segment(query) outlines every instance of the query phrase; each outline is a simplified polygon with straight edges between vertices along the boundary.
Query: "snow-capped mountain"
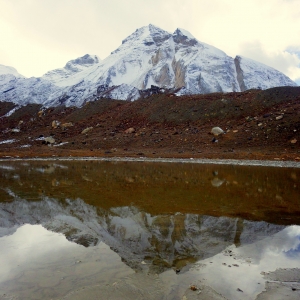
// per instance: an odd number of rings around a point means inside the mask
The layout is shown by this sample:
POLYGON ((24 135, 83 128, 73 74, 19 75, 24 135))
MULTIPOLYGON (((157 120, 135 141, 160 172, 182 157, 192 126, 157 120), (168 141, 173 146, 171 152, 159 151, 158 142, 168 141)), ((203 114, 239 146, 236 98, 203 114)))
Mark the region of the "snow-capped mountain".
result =
POLYGON ((178 95, 183 94, 201 94, 215 92, 237 92, 252 88, 260 88, 264 89, 279 86, 296 86, 296 84, 286 76, 272 68, 249 59, 238 56, 235 59, 227 55, 223 51, 199 41, 184 29, 177 28, 174 33, 170 33, 150 24, 150 25, 140 28, 123 40, 121 46, 114 51, 104 60, 100 60, 97 56, 87 55, 68 62, 65 67, 48 72, 40 78, 24 78, 16 76, 10 73, 10 79, 0 77, 0 100, 11 101, 21 105, 29 103, 40 103, 46 106, 55 106, 60 104, 81 106, 84 102, 106 97, 123 100, 136 100, 141 96, 139 90, 148 89, 153 85, 178 91, 178 95))

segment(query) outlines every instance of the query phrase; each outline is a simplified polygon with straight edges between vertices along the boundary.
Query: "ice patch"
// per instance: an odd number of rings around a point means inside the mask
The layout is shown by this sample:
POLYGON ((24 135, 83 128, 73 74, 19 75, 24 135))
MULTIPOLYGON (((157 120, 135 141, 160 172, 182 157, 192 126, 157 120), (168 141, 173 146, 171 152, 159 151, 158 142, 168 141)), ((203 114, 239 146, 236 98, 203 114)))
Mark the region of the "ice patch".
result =
POLYGON ((11 110, 1 117, 1 118, 5 117, 9 117, 10 116, 21 107, 19 106, 14 107, 12 110, 11 110))
POLYGON ((6 144, 13 143, 17 141, 16 139, 10 139, 8 140, 0 141, 0 144, 6 144))
POLYGON ((57 147, 70 143, 68 142, 64 142, 54 145, 53 146, 53 147, 57 147))

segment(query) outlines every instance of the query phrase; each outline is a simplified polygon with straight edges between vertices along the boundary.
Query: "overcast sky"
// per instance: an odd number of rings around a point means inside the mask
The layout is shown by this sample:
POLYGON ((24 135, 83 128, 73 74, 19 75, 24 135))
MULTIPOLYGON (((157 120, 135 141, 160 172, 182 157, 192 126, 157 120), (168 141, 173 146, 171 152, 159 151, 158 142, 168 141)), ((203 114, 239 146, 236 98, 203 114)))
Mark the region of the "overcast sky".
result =
POLYGON ((167 31, 174 32, 177 27, 184 28, 190 32, 199 40, 214 46, 224 51, 230 56, 241 55, 254 59, 280 70, 294 80, 300 83, 300 0, 178 0, 0 0, 0 64, 12 66, 25 76, 40 76, 50 70, 64 66, 68 61, 88 53, 98 55, 102 60, 119 46, 124 39, 138 28, 151 23, 167 31))

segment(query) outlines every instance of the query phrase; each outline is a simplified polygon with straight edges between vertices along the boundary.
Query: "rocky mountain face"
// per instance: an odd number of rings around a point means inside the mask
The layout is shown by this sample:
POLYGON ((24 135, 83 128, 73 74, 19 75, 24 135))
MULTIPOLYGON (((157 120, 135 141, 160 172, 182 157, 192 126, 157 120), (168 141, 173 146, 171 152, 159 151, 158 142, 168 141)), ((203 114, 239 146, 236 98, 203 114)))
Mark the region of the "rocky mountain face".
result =
POLYGON ((114 51, 105 60, 100 60, 97 56, 87 55, 68 62, 64 68, 53 70, 48 72, 40 78, 24 78, 18 75, 12 67, 4 71, 0 68, 0 79, 0 100, 13 102, 20 105, 31 103, 37 103, 48 107, 63 104, 67 106, 82 106, 85 102, 103 98, 108 98, 132 101, 145 96, 144 90, 149 90, 150 95, 154 86, 180 95, 187 94, 203 94, 217 92, 237 92, 249 89, 265 89, 277 86, 296 86, 296 84, 286 76, 273 68, 243 57, 238 56, 234 59, 218 49, 197 40, 188 32, 183 29, 176 29, 173 34, 163 30, 150 24, 139 29, 122 41, 121 46, 114 51))

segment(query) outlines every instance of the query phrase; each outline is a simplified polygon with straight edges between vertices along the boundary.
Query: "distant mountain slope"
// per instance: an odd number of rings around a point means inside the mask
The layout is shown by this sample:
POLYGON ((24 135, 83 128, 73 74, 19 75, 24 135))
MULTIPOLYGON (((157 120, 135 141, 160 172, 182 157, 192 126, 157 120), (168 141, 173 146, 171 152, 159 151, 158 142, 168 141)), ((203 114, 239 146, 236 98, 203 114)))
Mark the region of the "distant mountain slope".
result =
POLYGON ((215 47, 206 44, 195 39, 190 33, 183 29, 176 29, 174 33, 170 33, 150 24, 137 30, 122 41, 122 45, 114 51, 105 60, 99 60, 98 56, 86 54, 82 57, 70 61, 62 68, 50 71, 40 78, 32 78, 26 79, 16 75, 11 71, 6 75, 0 76, 0 100, 11 101, 20 105, 24 105, 28 103, 38 103, 47 106, 55 106, 62 104, 69 106, 80 106, 87 101, 91 101, 103 97, 109 97, 121 100, 137 100, 141 95, 138 90, 148 89, 153 85, 164 88, 179 90, 178 94, 202 94, 216 92, 237 92, 253 88, 265 89, 277 86, 296 86, 296 83, 280 72, 255 61, 238 56, 234 59, 215 47))
POLYGON ((243 91, 254 88, 263 89, 267 89, 272 87, 283 86, 296 86, 296 83, 295 83, 282 73, 270 67, 258 62, 251 59, 239 56, 236 56, 235 61, 237 72, 237 77, 240 87, 241 91, 243 91))
POLYGON ((16 69, 12 67, 8 66, 5 66, 0 64, 0 76, 5 75, 9 75, 9 74, 14 76, 18 78, 24 78, 24 76, 18 73, 16 69))
POLYGON ((91 55, 87 54, 82 57, 72 60, 68 62, 67 63, 64 68, 56 69, 48 72, 42 76, 42 79, 51 81, 53 83, 59 86, 72 86, 73 84, 72 80, 71 78, 71 82, 67 79, 73 77, 82 72, 99 63, 99 58, 95 55, 91 55))

